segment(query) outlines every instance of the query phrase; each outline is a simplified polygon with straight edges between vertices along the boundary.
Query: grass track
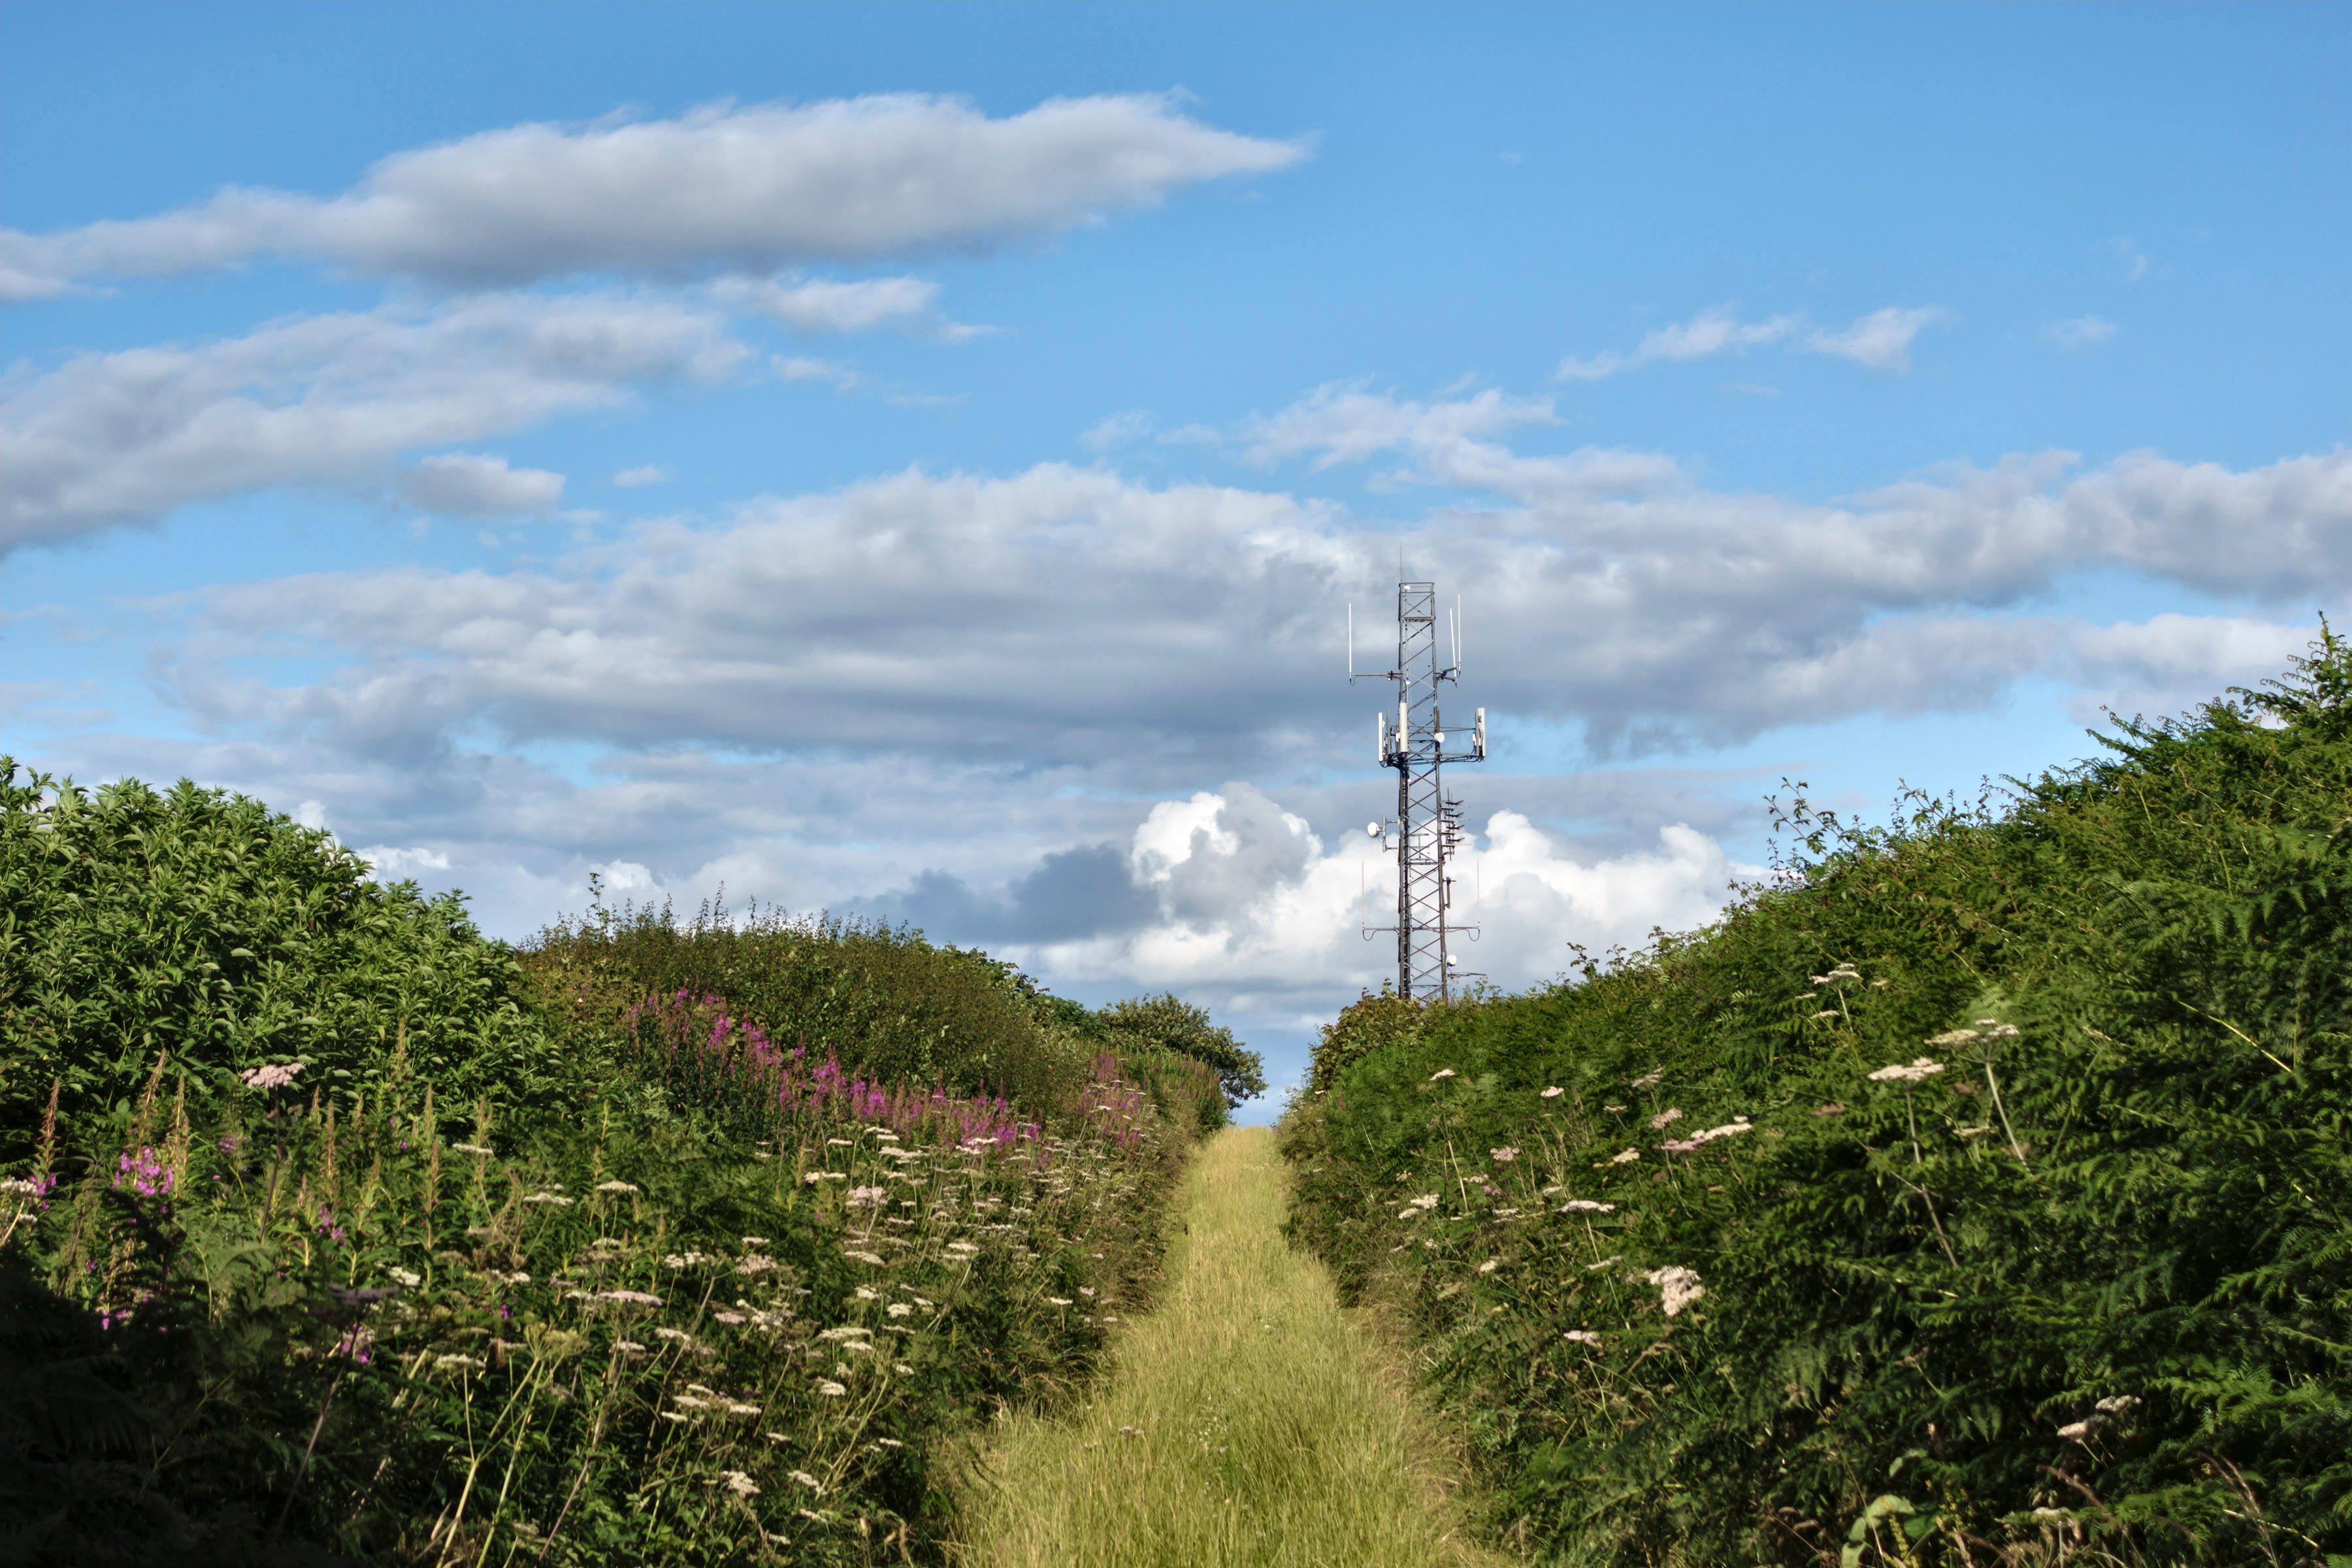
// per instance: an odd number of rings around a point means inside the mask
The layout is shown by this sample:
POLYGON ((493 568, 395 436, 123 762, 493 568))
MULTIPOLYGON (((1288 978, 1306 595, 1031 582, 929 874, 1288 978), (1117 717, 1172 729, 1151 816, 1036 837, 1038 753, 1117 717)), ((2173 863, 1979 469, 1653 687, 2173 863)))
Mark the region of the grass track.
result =
POLYGON ((1461 1539, 1446 1500, 1458 1472, 1415 1413, 1406 1381, 1358 1316, 1342 1309, 1323 1267, 1283 1240, 1284 1177, 1266 1129, 1229 1129, 1201 1148, 1184 1190, 1186 1233, 1171 1251, 1169 1279, 1158 1310, 1130 1324, 1106 1388, 1085 1410, 1063 1421, 1015 1416, 1002 1426, 960 1562, 968 1568, 1400 1568, 1499 1563, 1461 1539))

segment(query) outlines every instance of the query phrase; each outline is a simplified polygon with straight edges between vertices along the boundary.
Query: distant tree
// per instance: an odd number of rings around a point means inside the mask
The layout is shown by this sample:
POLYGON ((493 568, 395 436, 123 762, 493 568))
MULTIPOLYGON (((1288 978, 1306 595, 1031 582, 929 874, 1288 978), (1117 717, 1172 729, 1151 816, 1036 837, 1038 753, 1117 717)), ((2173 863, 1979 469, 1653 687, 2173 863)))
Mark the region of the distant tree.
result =
POLYGON ((1208 1010, 1165 993, 1117 1002, 1094 1014, 1101 1026, 1114 1034, 1200 1060, 1214 1069, 1231 1107, 1265 1092, 1261 1057, 1243 1046, 1227 1028, 1213 1025, 1208 1010))

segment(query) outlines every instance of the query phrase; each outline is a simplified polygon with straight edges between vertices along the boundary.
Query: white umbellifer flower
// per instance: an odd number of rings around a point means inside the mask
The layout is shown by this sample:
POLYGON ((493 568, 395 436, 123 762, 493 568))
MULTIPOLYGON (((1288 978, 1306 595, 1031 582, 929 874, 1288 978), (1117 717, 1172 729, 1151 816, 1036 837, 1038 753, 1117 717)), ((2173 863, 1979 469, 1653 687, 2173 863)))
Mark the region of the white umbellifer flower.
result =
POLYGON ((847 1392, 845 1385, 829 1379, 818 1379, 815 1385, 816 1391, 820 1395, 829 1397, 838 1397, 845 1395, 847 1392))
POLYGON ((660 1327, 653 1331, 656 1337, 667 1342, 691 1343, 692 1336, 686 1331, 668 1327, 660 1327))
POLYGON ((1674 1122, 1682 1119, 1684 1113, 1679 1108, 1671 1108, 1650 1118, 1649 1126, 1654 1130, 1662 1130, 1674 1122))
POLYGON ((749 1498, 760 1495, 760 1489, 745 1472, 731 1469, 720 1472, 720 1479, 734 1495, 744 1498, 749 1498))
POLYGON ((1476 1272, 1483 1275, 1495 1271, 1499 1267, 1499 1259, 1490 1258, 1480 1264, 1476 1272))
POLYGON ((881 1257, 870 1251, 859 1249, 845 1249, 845 1257, 874 1266, 884 1266, 885 1260, 881 1257))
POLYGON ((961 1241, 947 1243, 944 1251, 952 1258, 968 1258, 976 1255, 980 1249, 976 1244, 961 1241))
POLYGON ((2121 1415, 2137 1406, 2141 1402, 2137 1397, 2126 1394, 2110 1396, 2098 1400, 2095 1407, 2099 1413, 2113 1415, 2121 1415))
POLYGON ((1924 1042, 1929 1046, 1946 1047, 1968 1044, 1980 1037, 1979 1031, 1963 1027, 1948 1031, 1930 1037, 1924 1042))
POLYGON ((1067 1307, 1073 1304, 1071 1299, 1050 1296, 1044 1298, 1049 1304, 1058 1307, 1067 1307))
POLYGON ((1601 1342, 1601 1336, 1596 1332, 1580 1330, 1572 1330, 1565 1332, 1562 1337, 1568 1342, 1598 1347, 1601 1342))
POLYGON ((616 1351, 627 1352, 642 1352, 647 1348, 641 1343, 628 1340, 620 1340, 615 1342, 614 1347, 616 1351))
POLYGON ((789 1472, 789 1479, 822 1495, 826 1489, 817 1479, 803 1470, 795 1469, 789 1472))
POLYGON ((894 1319, 903 1318, 911 1314, 914 1309, 907 1304, 895 1302, 885 1307, 887 1315, 894 1319))
POLYGON ((740 1238, 742 1245, 747 1247, 763 1247, 770 1244, 771 1238, 765 1237, 745 1236, 740 1238))
POLYGON ((397 1283, 405 1288, 413 1288, 421 1283, 422 1276, 414 1271, 399 1267, 390 1267, 386 1271, 388 1276, 397 1283))
POLYGON ((680 1408, 690 1410, 698 1410, 709 1407, 712 1402, 692 1394, 673 1395, 673 1403, 680 1408))
POLYGON ((436 1369, 473 1370, 484 1368, 487 1363, 481 1359, 459 1353, 438 1355, 433 1363, 436 1369))
POLYGON ((1570 1199, 1559 1212, 1584 1212, 1612 1213, 1616 1205, 1582 1199, 1570 1199))
POLYGON ((879 1293, 867 1286, 858 1286, 854 1292, 855 1298, 861 1300, 875 1300, 880 1299, 879 1293))
POLYGON ((569 1206, 572 1204, 573 1199, 548 1191, 541 1191, 527 1195, 522 1201, 528 1204, 569 1206))
POLYGON ((773 1271, 779 1267, 773 1258, 759 1254, 749 1254, 738 1260, 734 1269, 738 1275, 750 1277, 773 1271))
POLYGON ((1663 1078, 1663 1067, 1653 1070, 1643 1077, 1631 1081, 1630 1087, 1638 1089, 1654 1087, 1663 1078))
POLYGON ((1620 1164, 1635 1162, 1640 1159, 1639 1150, 1628 1148, 1612 1157, 1610 1163, 1620 1164))
POLYGON ((881 1186, 854 1186, 847 1195, 848 1205, 856 1207, 866 1207, 879 1206, 887 1195, 887 1189, 881 1186))
POLYGON ((452 1152, 481 1156, 489 1156, 495 1152, 488 1147, 468 1142, 463 1142, 451 1145, 452 1152))
POLYGON ((1891 1065, 1875 1070, 1866 1076, 1873 1081, 1889 1081, 1917 1082, 1946 1070, 1943 1065, 1923 1056, 1916 1058, 1909 1066, 1891 1065))
POLYGON ((635 1194, 641 1190, 635 1185, 627 1182, 615 1179, 597 1184, 594 1190, 599 1193, 635 1194))
POLYGON ((2059 1427, 2057 1435, 2069 1440, 2081 1441, 2086 1438, 2091 1429, 2091 1424, 2086 1420, 2074 1423, 2059 1427))
POLYGON ((663 1304, 661 1298, 646 1292, 626 1289, 614 1289, 598 1293, 595 1299, 626 1305, 658 1306, 663 1304))
POLYGON ((1557 1098, 1564 1092, 1563 1089, 1555 1086, 1549 1087, 1540 1092, 1539 1098, 1549 1100, 1557 1098))
POLYGON ((1704 1297, 1705 1291, 1696 1271, 1681 1266, 1669 1266, 1651 1272, 1646 1277, 1648 1282, 1661 1289, 1663 1310, 1670 1318, 1704 1297))
POLYGON ((1585 1271, 1600 1271, 1623 1260, 1622 1256, 1619 1255, 1585 1266, 1585 1271))
POLYGON ((1455 1070, 1451 1068, 1443 1068, 1433 1074, 1430 1081, 1437 1081, 1456 1076, 1455 1070))
POLYGON ((831 1342, 839 1342, 863 1337, 871 1337, 872 1330, 857 1325, 844 1325, 822 1331, 817 1337, 822 1341, 831 1342))
POLYGON ((763 1413, 761 1407, 756 1405, 739 1402, 729 1402, 724 1405, 728 1414, 737 1416, 757 1416, 763 1413))

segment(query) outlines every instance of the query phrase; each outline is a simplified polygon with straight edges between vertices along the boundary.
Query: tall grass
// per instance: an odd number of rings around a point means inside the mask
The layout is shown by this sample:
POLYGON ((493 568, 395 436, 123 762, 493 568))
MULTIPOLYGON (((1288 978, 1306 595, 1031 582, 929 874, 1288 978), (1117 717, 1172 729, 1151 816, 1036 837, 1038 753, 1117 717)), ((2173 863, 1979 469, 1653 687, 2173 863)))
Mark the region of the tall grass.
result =
POLYGON ((959 1560, 976 1568, 1214 1568, 1247 1564, 1399 1568, 1487 1561, 1449 1530, 1443 1490, 1451 1475, 1412 1411, 1407 1386, 1339 1302, 1325 1271, 1283 1242, 1284 1185, 1271 1136, 1262 1129, 1231 1129, 1203 1146, 1183 1184, 1183 1236, 1171 1253, 1169 1280, 1154 1310, 1129 1324, 1104 1389, 1071 1420, 1020 1415, 1000 1424, 985 1496, 959 1560))

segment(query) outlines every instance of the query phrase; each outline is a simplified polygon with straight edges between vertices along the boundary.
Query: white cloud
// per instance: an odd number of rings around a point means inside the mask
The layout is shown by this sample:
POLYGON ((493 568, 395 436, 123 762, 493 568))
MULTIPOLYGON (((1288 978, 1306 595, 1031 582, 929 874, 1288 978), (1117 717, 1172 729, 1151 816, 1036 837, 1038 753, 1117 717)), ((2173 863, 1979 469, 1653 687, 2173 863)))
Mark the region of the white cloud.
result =
POLYGON ((1753 322, 1740 323, 1729 305, 1705 310, 1692 320, 1652 331, 1630 354, 1608 351, 1588 358, 1570 358, 1562 363, 1557 374, 1562 380, 1597 380, 1651 363, 1688 361, 1784 342, 1801 327, 1801 317, 1789 313, 1753 322))
POLYGON ((960 758, 985 767, 1070 768, 1112 790, 1153 790, 1269 767, 1348 765, 1358 758, 1357 702, 1333 684, 1345 603, 1384 599, 1402 548, 1467 596, 1475 698, 1500 714, 1578 726, 1595 748, 1629 752, 1738 741, 1781 725, 1983 707, 2023 674, 2070 670, 2073 625, 2031 614, 2032 602, 2080 570, 2118 568, 2206 593, 2297 605, 2352 552, 2352 453, 2299 458, 2242 472, 2138 454, 2079 476, 2064 453, 1926 474, 1834 506, 1709 490, 1652 453, 1524 457, 1457 435, 1504 418, 1496 409, 1414 405, 1342 422, 1321 398, 1265 424, 1294 450, 1375 454, 1389 441, 1445 483, 1485 488, 1491 504, 1440 510, 1402 533, 1362 527, 1335 507, 1242 488, 1134 485, 1111 473, 1046 464, 1003 479, 904 473, 828 494, 755 501, 712 527, 662 523, 558 565, 499 574, 409 571, 320 576, 213 591, 205 636, 221 646, 294 633, 341 652, 330 679, 281 691, 232 678, 213 655, 184 659, 163 679, 189 710, 226 730, 311 734, 369 754, 420 755, 454 731, 638 749, 705 745, 788 756, 960 758))
POLYGON ((233 340, 82 355, 11 387, 0 409, 0 468, 9 478, 0 506, 0 551, 128 524, 152 523, 180 506, 256 489, 323 484, 379 490, 393 483, 392 460, 404 449, 478 440, 552 416, 625 402, 635 383, 724 378, 746 355, 717 318, 656 299, 593 293, 561 299, 488 294, 425 311, 401 308, 289 319, 233 340))
POLYGON ((1090 449, 1100 451, 1146 438, 1153 433, 1154 422, 1149 412, 1127 411, 1107 416, 1081 435, 1081 442, 1090 449))
POLYGON ((814 279, 788 281, 728 276, 711 284, 713 297, 734 310, 760 315, 806 333, 850 333, 891 327, 908 331, 919 331, 945 342, 961 342, 988 333, 992 329, 953 322, 938 316, 933 307, 939 285, 912 276, 854 280, 814 279))
POLYGON ((2127 236, 2117 236, 2111 238, 2108 245, 2126 267, 2125 282, 2135 282, 2144 279, 2152 270, 2152 258, 2137 242, 2127 236))
POLYGON ((989 243, 1071 226, 1110 210, 1147 206, 1197 181, 1285 169, 1307 156, 1307 143, 1254 138, 1206 126, 1180 112, 1169 96, 1138 94, 1052 100, 1022 114, 993 120, 958 100, 916 95, 877 96, 800 105, 710 106, 673 120, 575 127, 530 123, 390 155, 354 189, 332 199, 230 187, 199 207, 42 235, 0 233, 0 281, 17 300, 58 293, 80 278, 154 276, 226 267, 273 254, 322 259, 363 275, 417 278, 469 287, 510 285, 583 270, 656 273, 703 266, 759 272, 801 261, 847 261, 989 243))
POLYGON ((2100 343, 2113 337, 2118 330, 2116 323, 2095 315, 2085 315, 2079 317, 2054 321, 2043 325, 2041 334, 2044 341, 2066 351, 2077 351, 2100 343))
POLYGON ((1317 468, 1360 460, 1384 449, 1452 450, 1480 437, 1556 422, 1550 398, 1514 399, 1490 388, 1465 400, 1429 402, 1404 401, 1334 383, 1274 416, 1251 421, 1249 457, 1261 463, 1308 452, 1318 453, 1317 468))
POLYGON ((618 488, 628 489, 641 488, 665 482, 668 476, 661 468, 654 465, 643 465, 616 471, 611 478, 610 482, 618 488))
POLYGON ((787 383, 819 381, 845 392, 863 384, 863 377, 852 367, 840 362, 811 356, 778 355, 771 360, 771 368, 779 379, 787 383))
POLYGON ((1819 329, 1805 338, 1803 346, 1813 352, 1847 359, 1871 369, 1895 374, 1906 374, 1910 367, 1909 350, 1914 338, 1926 327, 1948 318, 1948 312, 1937 307, 1900 308, 1889 307, 1868 313, 1840 332, 1819 329))
POLYGON ((544 470, 510 468, 505 458, 469 454, 449 454, 424 458, 402 479, 402 491, 412 503, 425 510, 473 518, 488 518, 549 510, 561 501, 565 483, 564 475, 544 470))
MULTIPOLYGON (((1248 784, 1156 805, 1132 833, 1129 852, 1136 883, 1153 897, 1150 915, 1130 929, 1010 947, 1042 974, 1215 997, 1262 1013, 1290 1004, 1311 1012, 1394 973, 1393 939, 1364 940, 1364 927, 1392 924, 1395 901, 1394 856, 1356 834, 1328 847, 1304 820, 1248 784)), ((1612 857, 1579 858, 1520 813, 1504 809, 1489 816, 1483 843, 1473 835, 1456 859, 1463 924, 1478 923, 1479 938, 1458 941, 1465 965, 1514 989, 1548 979, 1569 968, 1570 942, 1596 949, 1639 942, 1653 926, 1681 930, 1707 921, 1723 906, 1731 881, 1759 876, 1762 868, 1731 862, 1714 838, 1678 824, 1656 829, 1651 847, 1612 857)))
POLYGON ((417 878, 425 873, 450 870, 451 860, 446 852, 422 847, 395 847, 378 845, 357 849, 353 852, 362 859, 369 863, 374 875, 381 880, 395 881, 417 878))

